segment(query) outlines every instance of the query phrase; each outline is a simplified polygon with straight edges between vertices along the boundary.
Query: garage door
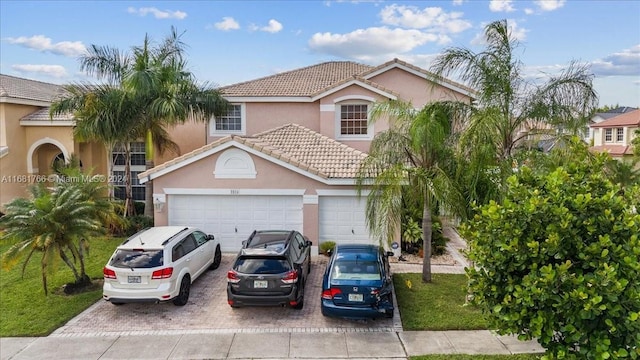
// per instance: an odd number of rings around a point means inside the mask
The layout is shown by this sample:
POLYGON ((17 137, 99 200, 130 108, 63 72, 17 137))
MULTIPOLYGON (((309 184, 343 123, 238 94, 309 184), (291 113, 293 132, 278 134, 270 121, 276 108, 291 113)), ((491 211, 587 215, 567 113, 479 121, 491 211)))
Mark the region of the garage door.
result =
POLYGON ((169 195, 168 200, 168 221, 170 225, 197 226, 207 233, 214 234, 216 238, 221 240, 222 251, 233 252, 239 250, 243 241, 256 229, 289 229, 301 231, 303 224, 303 205, 301 196, 253 196, 193 195, 169 195))
POLYGON ((334 241, 337 243, 376 243, 371 239, 366 222, 365 212, 366 204, 366 198, 359 198, 355 196, 319 196, 319 232, 320 242, 327 241, 334 241))

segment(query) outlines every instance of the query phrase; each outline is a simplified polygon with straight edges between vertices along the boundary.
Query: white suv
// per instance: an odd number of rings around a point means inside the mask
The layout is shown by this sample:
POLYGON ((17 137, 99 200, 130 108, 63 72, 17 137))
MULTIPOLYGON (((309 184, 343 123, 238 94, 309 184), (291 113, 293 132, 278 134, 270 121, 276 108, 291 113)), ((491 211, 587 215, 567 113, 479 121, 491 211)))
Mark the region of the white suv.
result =
POLYGON ((214 239, 214 235, 208 235, 196 228, 179 226, 159 226, 144 230, 128 238, 116 250, 103 270, 104 279, 103 298, 117 305, 129 302, 155 302, 173 300, 174 305, 183 306, 188 302, 191 283, 207 269, 216 269, 221 263, 221 251, 219 241, 214 239))

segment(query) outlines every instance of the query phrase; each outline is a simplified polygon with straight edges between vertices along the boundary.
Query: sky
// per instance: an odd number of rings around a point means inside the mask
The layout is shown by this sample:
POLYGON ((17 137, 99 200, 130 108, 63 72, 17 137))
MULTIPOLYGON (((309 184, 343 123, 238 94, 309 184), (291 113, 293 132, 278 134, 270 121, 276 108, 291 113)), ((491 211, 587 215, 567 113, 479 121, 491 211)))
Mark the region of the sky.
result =
POLYGON ((34 1, 0 0, 0 73, 57 84, 99 81, 81 71, 78 59, 91 45, 110 46, 125 51, 142 44, 146 35, 159 43, 175 26, 187 48, 188 68, 200 82, 221 86, 254 79, 327 61, 353 61, 376 66, 396 58, 428 70, 434 57, 447 48, 466 48, 476 53, 483 50, 482 33, 488 23, 506 18, 519 44, 515 54, 522 63, 526 79, 535 82, 560 72, 573 61, 589 66, 594 76, 594 86, 600 98, 600 106, 613 105, 640 107, 640 0, 459 0, 403 1, 364 0, 234 1, 60 1, 48 0, 34 1))

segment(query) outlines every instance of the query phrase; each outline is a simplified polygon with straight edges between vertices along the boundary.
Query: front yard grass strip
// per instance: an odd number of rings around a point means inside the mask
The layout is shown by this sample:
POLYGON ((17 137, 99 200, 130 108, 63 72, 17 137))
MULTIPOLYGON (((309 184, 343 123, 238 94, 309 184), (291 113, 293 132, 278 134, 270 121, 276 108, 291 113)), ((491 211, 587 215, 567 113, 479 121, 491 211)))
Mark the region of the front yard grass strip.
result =
MULTIPOLYGON (((21 275, 22 260, 9 270, 0 267, 0 337, 35 336, 46 336, 102 298, 102 269, 117 246, 122 242, 121 238, 101 237, 89 240, 90 250, 86 260, 86 272, 95 284, 94 290, 74 295, 65 295, 62 291, 62 286, 66 283, 73 282, 74 278, 68 267, 59 259, 47 277, 48 283, 49 295, 45 297, 42 285, 40 266, 40 254, 36 253, 25 270, 24 279, 21 275)), ((12 244, 5 241, 0 244, 0 254, 4 253, 12 244)))
POLYGON ((502 355, 476 355, 454 354, 448 354, 446 355, 430 355, 414 356, 410 357, 410 360, 539 360, 542 355, 526 354, 502 355))
POLYGON ((393 280, 399 309, 404 330, 429 330, 433 331, 454 330, 482 330, 487 329, 487 324, 480 310, 476 307, 465 304, 467 277, 463 274, 432 274, 432 283, 422 283, 421 274, 413 274, 393 274, 393 280))

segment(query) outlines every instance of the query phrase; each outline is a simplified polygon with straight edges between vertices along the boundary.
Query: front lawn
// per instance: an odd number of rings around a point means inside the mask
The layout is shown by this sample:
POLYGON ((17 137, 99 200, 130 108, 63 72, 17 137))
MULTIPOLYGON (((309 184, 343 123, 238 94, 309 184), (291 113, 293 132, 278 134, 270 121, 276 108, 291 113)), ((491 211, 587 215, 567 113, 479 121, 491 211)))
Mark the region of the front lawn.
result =
POLYGON ((487 325, 480 310, 476 307, 465 304, 467 277, 463 274, 432 274, 432 282, 426 284, 421 281, 421 274, 395 274, 393 278, 396 295, 404 330, 433 330, 437 331, 446 330, 474 330, 487 329, 487 325))
MULTIPOLYGON (((70 270, 58 258, 54 270, 47 275, 49 295, 44 296, 40 266, 40 254, 36 253, 25 270, 24 279, 21 275, 21 271, 23 260, 9 270, 2 267, 0 271, 0 337, 29 336, 43 336, 49 334, 94 303, 102 297, 102 269, 117 246, 122 242, 122 238, 110 238, 103 237, 90 240, 90 250, 86 260, 86 271, 96 284, 95 290, 75 295, 65 295, 60 288, 66 283, 73 282, 74 278, 70 270)), ((4 253, 11 245, 3 241, 0 245, 0 254, 4 253)))

